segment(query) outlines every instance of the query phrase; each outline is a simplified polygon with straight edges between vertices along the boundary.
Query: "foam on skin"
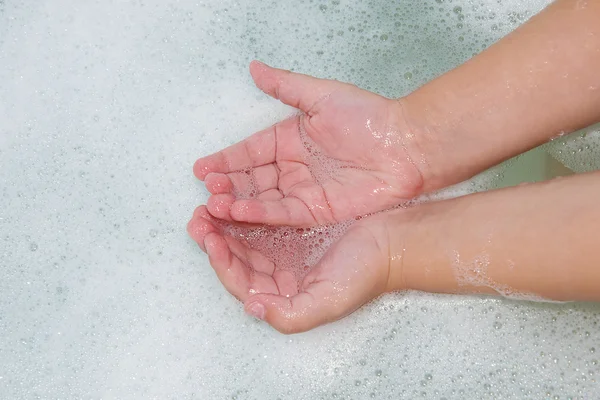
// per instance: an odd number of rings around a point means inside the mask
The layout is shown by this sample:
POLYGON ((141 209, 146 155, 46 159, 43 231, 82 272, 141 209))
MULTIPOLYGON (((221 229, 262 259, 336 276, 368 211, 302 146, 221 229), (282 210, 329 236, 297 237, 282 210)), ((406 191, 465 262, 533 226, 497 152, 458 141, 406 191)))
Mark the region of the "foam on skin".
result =
POLYGON ((250 248, 259 252, 276 265, 277 269, 288 271, 292 273, 299 285, 305 276, 320 260, 332 244, 342 237, 349 227, 353 224, 354 220, 349 220, 338 224, 308 228, 280 227, 264 226, 248 227, 216 221, 212 221, 221 227, 223 234, 233 237, 250 248))
MULTIPOLYGON (((546 299, 534 293, 525 292, 514 289, 508 285, 496 282, 489 277, 488 273, 488 269, 490 262, 489 256, 484 250, 477 256, 470 260, 462 260, 460 254, 455 251, 454 253, 453 268, 457 283, 462 286, 486 287, 494 290, 499 295, 509 299, 542 302, 551 302, 556 303, 558 302, 546 299)), ((513 265, 508 266, 512 269, 517 267, 513 265)))

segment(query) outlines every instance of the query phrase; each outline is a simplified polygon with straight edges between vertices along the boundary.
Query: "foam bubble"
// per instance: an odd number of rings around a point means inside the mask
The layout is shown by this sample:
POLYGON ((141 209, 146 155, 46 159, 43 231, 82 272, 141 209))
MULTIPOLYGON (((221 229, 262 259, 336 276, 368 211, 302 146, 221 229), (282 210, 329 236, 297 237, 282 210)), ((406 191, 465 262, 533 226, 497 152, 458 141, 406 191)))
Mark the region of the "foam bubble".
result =
POLYGON ((299 285, 306 274, 308 274, 321 259, 328 249, 345 233, 356 220, 349 220, 336 224, 307 228, 262 226, 250 227, 226 223, 216 220, 212 221, 222 228, 223 233, 236 239, 250 248, 257 251, 274 263, 277 269, 291 271, 299 285))
POLYGON ((594 171, 600 169, 600 125, 595 125, 590 127, 566 136, 562 135, 554 139, 545 146, 549 154, 568 168, 579 173, 594 171))
MULTIPOLYGON (((489 276, 488 271, 490 262, 489 255, 484 251, 472 259, 468 260, 461 260, 459 252, 454 252, 453 267, 455 277, 459 286, 485 287, 493 290, 498 294, 508 299, 558 303, 558 302, 546 299, 534 293, 530 293, 517 290, 503 283, 496 282, 489 276)), ((514 265, 508 267, 514 269, 514 265)))
POLYGON ((326 155, 320 147, 306 132, 303 121, 304 121, 304 116, 303 113, 300 117, 299 131, 301 140, 304 147, 304 160, 312 176, 317 184, 322 185, 331 180, 341 168, 348 167, 356 168, 355 164, 341 161, 326 155))

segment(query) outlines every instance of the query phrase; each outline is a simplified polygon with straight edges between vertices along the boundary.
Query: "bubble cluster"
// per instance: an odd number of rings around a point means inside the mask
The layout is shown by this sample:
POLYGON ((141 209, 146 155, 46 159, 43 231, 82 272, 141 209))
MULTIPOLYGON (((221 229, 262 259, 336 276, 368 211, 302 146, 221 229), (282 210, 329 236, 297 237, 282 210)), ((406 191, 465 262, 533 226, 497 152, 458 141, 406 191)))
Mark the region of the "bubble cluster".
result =
POLYGON ((338 224, 306 228, 262 226, 254 227, 248 227, 215 221, 220 226, 224 234, 233 237, 250 248, 257 251, 274 263, 277 269, 289 271, 293 274, 297 281, 301 282, 304 277, 321 259, 326 252, 349 228, 353 224, 354 220, 345 221, 338 224))
POLYGON ((543 147, 548 151, 548 153, 564 165, 574 171, 579 173, 600 170, 600 125, 595 125, 590 127, 566 136, 562 135, 556 138, 543 147))
POLYGON ((462 259, 459 253, 455 252, 452 267, 459 287, 463 286, 484 287, 494 290, 497 294, 507 298, 518 300, 537 301, 549 302, 549 300, 535 294, 516 290, 508 285, 496 282, 489 276, 488 269, 490 262, 488 254, 484 251, 474 258, 467 260, 462 259))
POLYGON ((233 186, 233 190, 232 192, 236 199, 250 199, 254 198, 259 194, 258 187, 256 183, 254 168, 247 168, 237 173, 238 177, 237 184, 233 186))
MULTIPOLYGON (((302 123, 299 126, 300 139, 302 142, 304 149, 304 160, 312 176, 317 184, 322 185, 330 180, 341 168, 348 167, 356 168, 354 164, 341 161, 326 155, 320 147, 307 133, 302 123)), ((302 117, 301 122, 304 117, 302 117)))

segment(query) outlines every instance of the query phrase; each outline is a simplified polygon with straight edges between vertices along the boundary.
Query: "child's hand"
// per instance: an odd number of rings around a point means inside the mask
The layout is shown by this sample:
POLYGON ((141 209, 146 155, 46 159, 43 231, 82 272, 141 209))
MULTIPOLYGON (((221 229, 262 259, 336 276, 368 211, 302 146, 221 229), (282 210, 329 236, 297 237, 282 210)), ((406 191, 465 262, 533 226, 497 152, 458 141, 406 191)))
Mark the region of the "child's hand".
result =
POLYGON ((417 165, 427 165, 417 143, 419 139, 405 121, 400 103, 344 83, 319 79, 269 67, 259 62, 252 62, 250 71, 258 87, 273 97, 301 110, 303 114, 281 122, 215 154, 199 159, 194 166, 195 175, 204 182, 212 195, 208 201, 207 208, 211 215, 225 220, 276 225, 311 226, 333 223, 388 208, 419 195, 424 182, 417 165))
MULTIPOLYGON (((222 231, 232 232, 230 223, 214 219, 202 205, 197 209, 188 225, 188 233, 208 255, 211 264, 226 289, 244 303, 245 310, 250 314, 267 322, 280 332, 287 333, 301 332, 341 318, 388 290, 388 280, 390 276, 389 241, 385 214, 377 215, 355 222, 338 241, 333 244, 311 271, 303 271, 302 264, 297 268, 281 267, 281 263, 290 263, 281 245, 274 247, 270 259, 255 249, 250 248, 248 241, 236 239, 222 231)), ((292 251, 297 252, 294 259, 303 262, 308 245, 297 245, 292 251)), ((272 242, 275 229, 267 228, 267 234, 260 239, 259 245, 272 242)), ((250 232, 252 227, 236 226, 234 230, 239 238, 242 231, 250 232)), ((297 237, 287 243, 300 243, 303 238, 297 237)), ((254 240, 251 234, 246 234, 250 242, 254 240)))

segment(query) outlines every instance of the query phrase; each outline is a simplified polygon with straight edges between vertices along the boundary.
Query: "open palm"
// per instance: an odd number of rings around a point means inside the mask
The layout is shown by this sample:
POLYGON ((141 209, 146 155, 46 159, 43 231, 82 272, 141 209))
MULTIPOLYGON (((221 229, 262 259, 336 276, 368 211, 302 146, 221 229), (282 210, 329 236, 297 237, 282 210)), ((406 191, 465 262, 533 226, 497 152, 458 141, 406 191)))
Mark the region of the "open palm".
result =
MULTIPOLYGON (((188 226, 188 233, 208 255, 211 264, 220 280, 228 291, 243 302, 247 312, 267 322, 282 333, 292 333, 304 331, 345 316, 385 291, 389 274, 388 239, 385 226, 385 215, 379 214, 345 226, 345 234, 338 228, 339 240, 330 236, 327 240, 335 242, 330 247, 323 245, 323 255, 311 266, 304 264, 314 246, 310 245, 305 234, 297 233, 287 241, 287 249, 280 243, 275 249, 269 244, 282 236, 281 231, 272 227, 232 223, 216 219, 209 214, 205 206, 197 208, 188 226), (269 249, 276 250, 276 254, 269 254, 269 249), (291 250, 288 245, 294 243, 295 247, 291 250)), ((325 235, 329 232, 310 230, 325 235)), ((298 230, 307 233, 309 229, 298 230)))
POLYGON ((423 184, 421 175, 411 155, 418 154, 414 137, 404 120, 400 103, 344 83, 319 79, 269 67, 259 62, 252 62, 250 71, 258 87, 268 94, 302 111, 298 115, 283 121, 215 154, 199 159, 194 166, 195 175, 204 182, 211 195, 206 206, 211 215, 224 220, 277 225, 310 226, 333 223, 389 208, 418 195, 423 184))

